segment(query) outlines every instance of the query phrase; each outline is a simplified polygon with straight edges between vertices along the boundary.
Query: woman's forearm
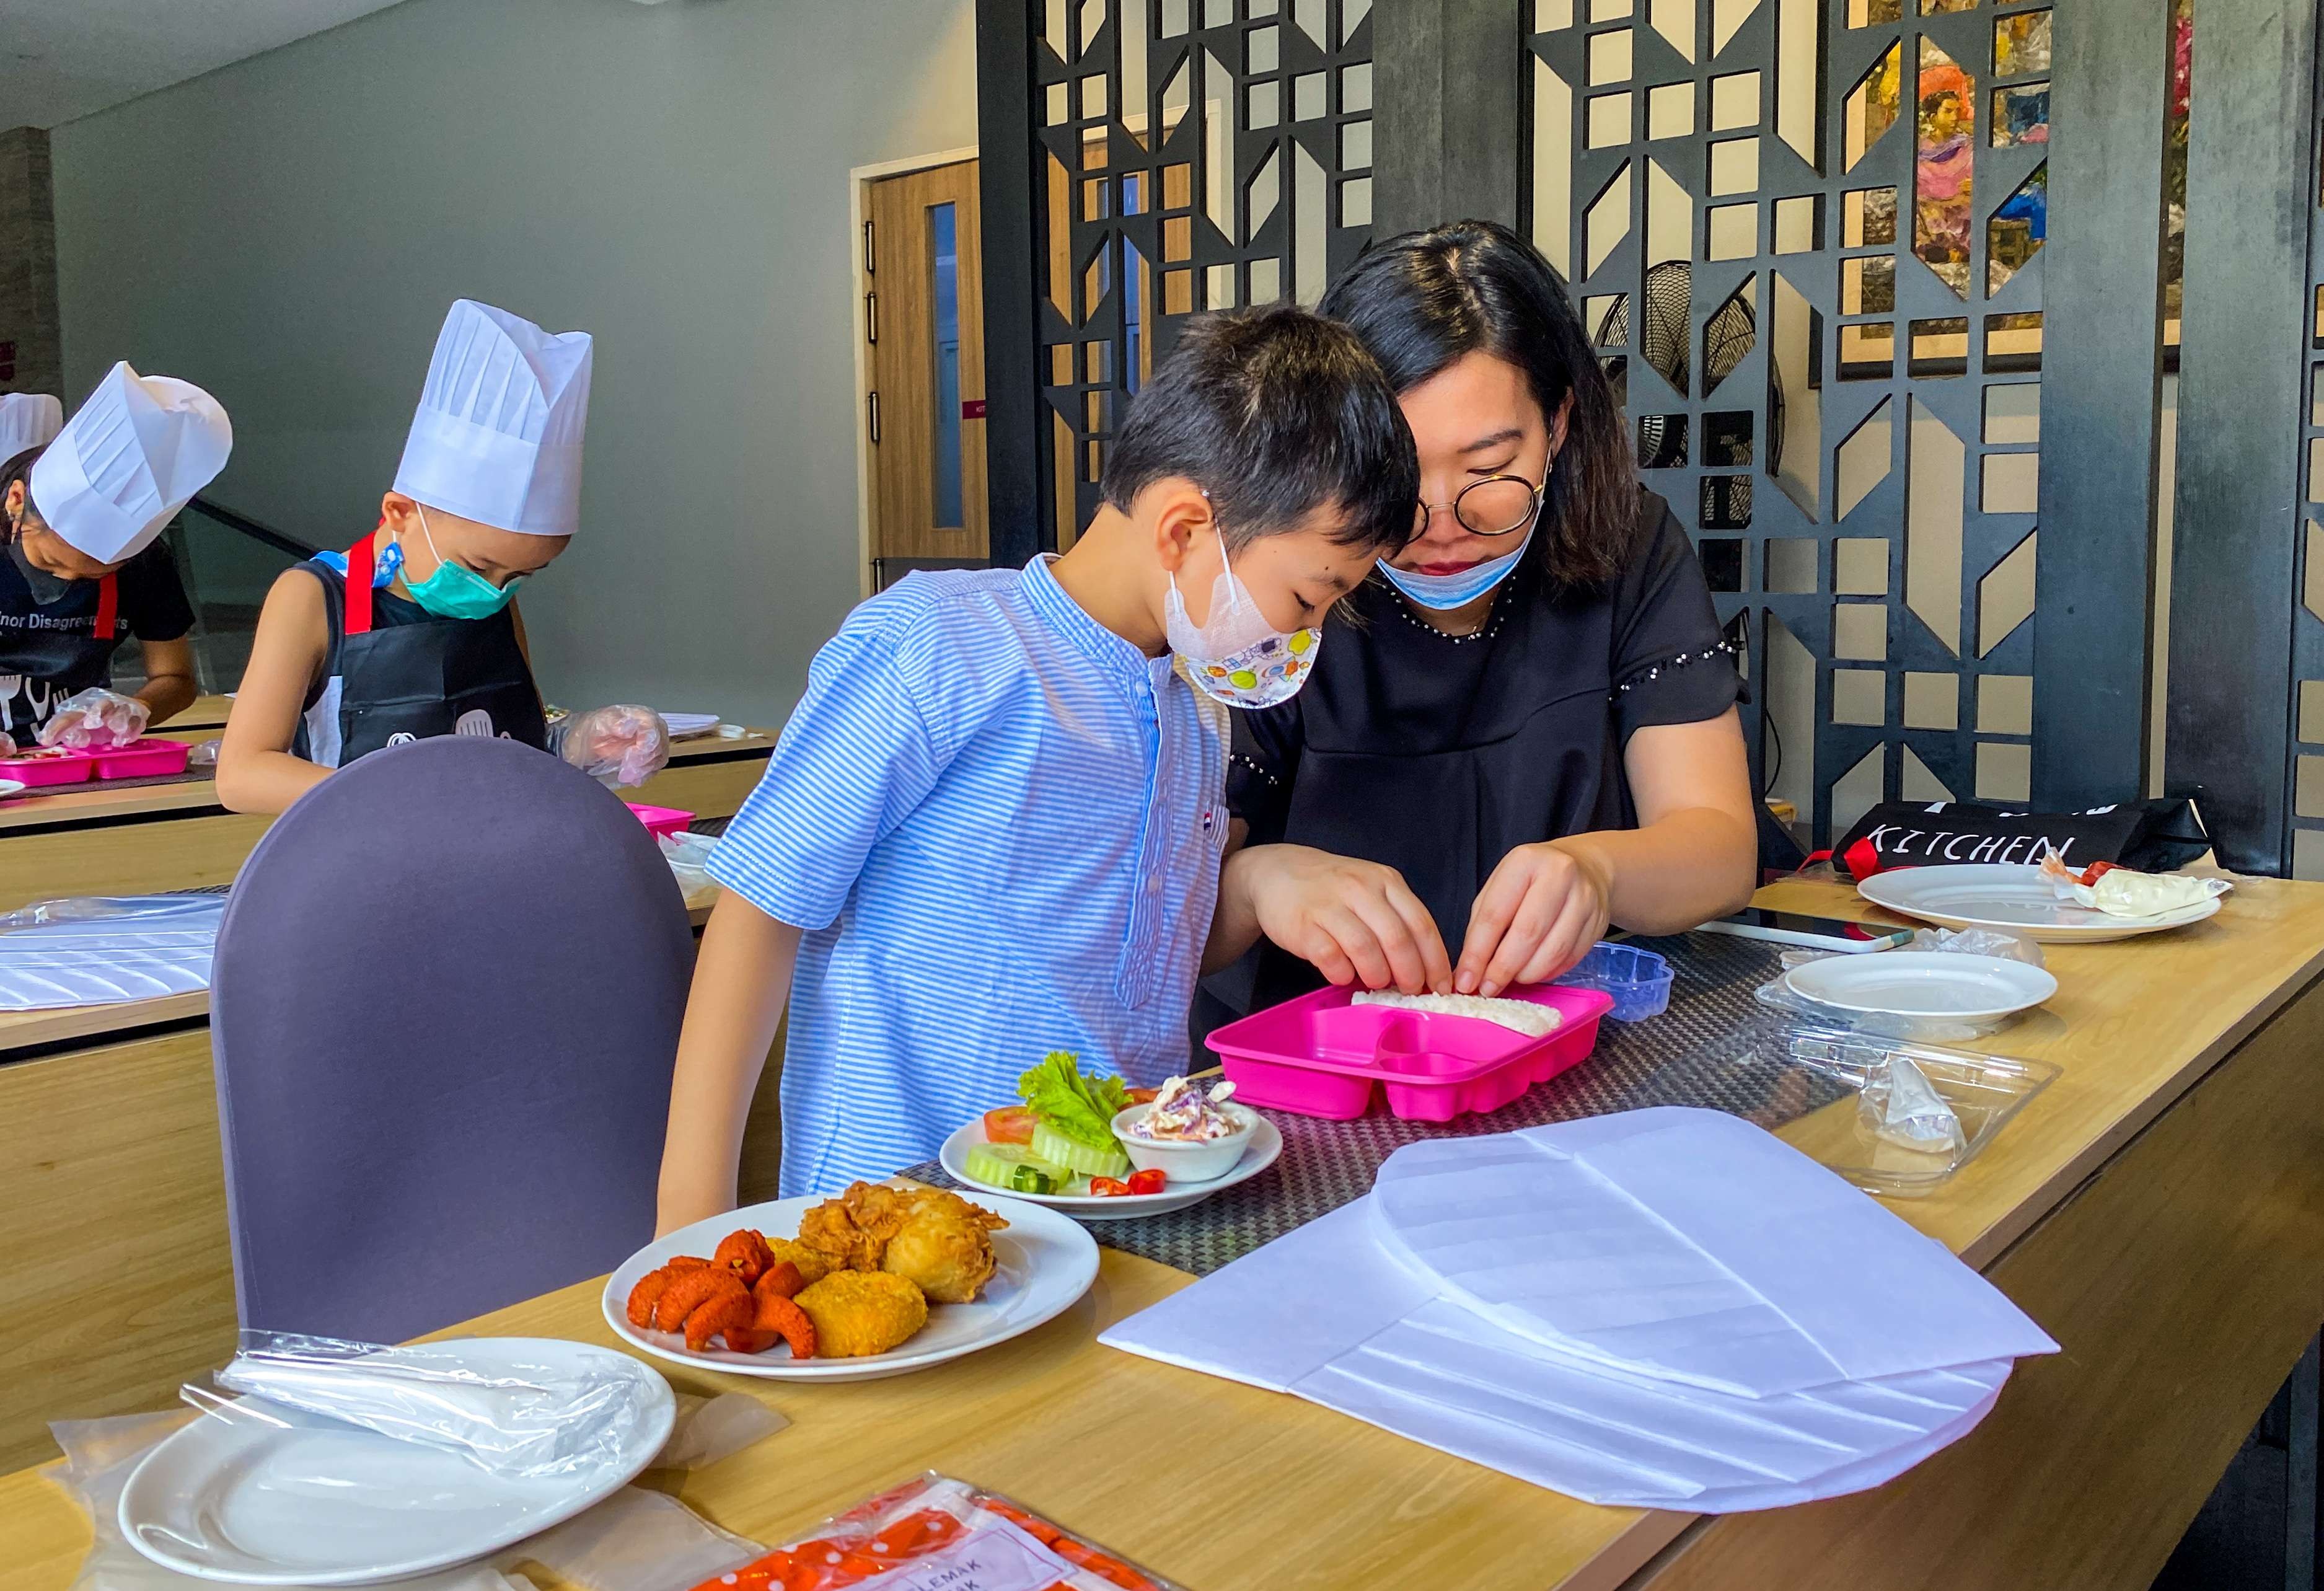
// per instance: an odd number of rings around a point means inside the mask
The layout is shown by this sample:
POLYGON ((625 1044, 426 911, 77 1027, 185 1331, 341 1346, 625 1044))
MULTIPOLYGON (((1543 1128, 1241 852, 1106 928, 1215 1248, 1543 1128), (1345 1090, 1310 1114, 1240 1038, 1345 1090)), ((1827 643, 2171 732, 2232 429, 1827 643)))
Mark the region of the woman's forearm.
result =
POLYGON ((235 749, 230 740, 222 749, 217 770, 217 787, 219 802, 230 810, 244 813, 281 814, 300 796, 329 776, 331 771, 286 752, 262 750, 235 749))
POLYGON ((1717 808, 1687 808, 1666 813, 1653 823, 1636 829, 1596 831, 1564 837, 1550 843, 1582 854, 1599 863, 1611 884, 1608 909, 1614 924, 1646 935, 1682 931, 1746 905, 1756 885, 1757 840, 1752 827, 1729 812, 1717 808))

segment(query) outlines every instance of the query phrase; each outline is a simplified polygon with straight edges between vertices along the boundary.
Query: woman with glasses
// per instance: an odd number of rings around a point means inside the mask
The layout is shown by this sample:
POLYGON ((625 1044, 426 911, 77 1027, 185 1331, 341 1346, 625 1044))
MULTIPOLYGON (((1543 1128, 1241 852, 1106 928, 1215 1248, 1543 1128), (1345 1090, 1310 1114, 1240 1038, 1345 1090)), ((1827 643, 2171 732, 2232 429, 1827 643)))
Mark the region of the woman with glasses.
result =
POLYGON ((1320 308, 1354 328, 1389 375, 1417 445, 1423 486, 1412 541, 1354 595, 1324 632, 1309 684, 1283 707, 1239 715, 1229 800, 1248 837, 1228 864, 1258 886, 1222 894, 1262 903, 1226 947, 1263 938, 1252 1009, 1315 986, 1316 967, 1335 981, 1491 994, 1563 973, 1613 924, 1647 933, 1678 930, 1741 906, 1753 888, 1757 849, 1753 799, 1737 710, 1740 681, 1693 550, 1665 502, 1639 486, 1619 411, 1569 298, 1540 254, 1502 227, 1471 221, 1397 237, 1370 251, 1334 283, 1320 308))

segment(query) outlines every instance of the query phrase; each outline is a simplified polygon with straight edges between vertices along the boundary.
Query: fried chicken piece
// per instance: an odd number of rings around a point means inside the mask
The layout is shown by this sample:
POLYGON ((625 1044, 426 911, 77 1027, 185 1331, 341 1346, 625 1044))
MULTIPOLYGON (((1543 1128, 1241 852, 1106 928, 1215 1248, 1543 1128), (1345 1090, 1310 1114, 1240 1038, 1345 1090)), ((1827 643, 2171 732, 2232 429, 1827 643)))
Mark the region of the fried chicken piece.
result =
POLYGON ((948 1190, 927 1189, 907 1191, 903 1220, 888 1244, 881 1263, 881 1271, 910 1280, 932 1303, 973 1303, 998 1267, 989 1232, 1006 1228, 1008 1221, 948 1190))
POLYGON ((926 1324, 928 1304, 918 1287, 907 1279, 877 1272, 837 1271, 804 1290, 792 1301, 814 1324, 817 1354, 825 1357, 867 1356, 889 1352, 909 1338, 926 1324))
POLYGON ((907 1196, 896 1189, 857 1181, 838 1198, 828 1199, 807 1211, 801 1220, 798 1241, 821 1256, 829 1270, 878 1271, 887 1245, 903 1222, 907 1196))
POLYGON ((818 1252, 794 1239, 773 1238, 768 1240, 770 1270, 786 1263, 795 1267, 805 1286, 823 1279, 834 1267, 829 1259, 818 1252))

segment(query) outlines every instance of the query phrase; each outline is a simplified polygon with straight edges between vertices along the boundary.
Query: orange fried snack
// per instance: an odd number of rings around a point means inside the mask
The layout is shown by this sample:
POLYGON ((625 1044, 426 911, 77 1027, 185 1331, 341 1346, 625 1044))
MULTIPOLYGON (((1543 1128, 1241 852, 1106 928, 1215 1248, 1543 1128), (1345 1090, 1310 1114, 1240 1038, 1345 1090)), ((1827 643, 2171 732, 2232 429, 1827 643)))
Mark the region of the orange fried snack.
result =
POLYGON ((772 1263, 772 1256, 766 1240, 759 1232, 752 1229, 740 1229, 729 1235, 717 1244, 713 1262, 734 1272, 746 1288, 753 1286, 761 1273, 772 1263))
POLYGON ((749 1299, 749 1292, 733 1272, 714 1265, 677 1273, 661 1291, 653 1307, 653 1327, 665 1332, 678 1332, 698 1308, 723 1293, 749 1299))
POLYGON ((686 1346, 696 1353, 706 1348, 711 1338, 724 1333, 730 1346, 741 1351, 757 1351, 753 1348, 740 1347, 735 1339, 739 1333, 746 1336, 758 1310, 755 1303, 747 1293, 721 1291, 703 1303, 687 1317, 684 1326, 686 1346))
POLYGON ((778 1261, 761 1274, 752 1290, 754 1298, 762 1302, 770 1296, 788 1300, 795 1297, 808 1283, 797 1266, 789 1261, 778 1261))
POLYGON ((627 1316, 632 1325, 641 1328, 650 1327, 656 1301, 671 1279, 669 1267, 664 1266, 649 1272, 635 1284, 627 1301, 627 1316))
POLYGON ((800 1222, 798 1241, 822 1256, 833 1270, 878 1271, 889 1240, 901 1226, 905 1211, 905 1196, 896 1189, 858 1180, 838 1198, 826 1200, 807 1211, 800 1222))
POLYGON ((788 1344, 796 1359, 812 1359, 816 1355, 818 1340, 812 1320, 790 1298, 770 1294, 758 1299, 752 1333, 770 1347, 778 1336, 788 1344))
POLYGON ((905 1193, 906 1214, 883 1254, 880 1269, 914 1282, 931 1303, 972 1303, 998 1267, 989 1232, 1007 1227, 1006 1220, 948 1190, 927 1189, 905 1193))
POLYGON ((824 1357, 867 1356, 886 1353, 906 1341, 926 1324, 928 1304, 918 1287, 904 1278, 880 1272, 836 1272, 802 1291, 792 1302, 813 1322, 817 1352, 824 1357))

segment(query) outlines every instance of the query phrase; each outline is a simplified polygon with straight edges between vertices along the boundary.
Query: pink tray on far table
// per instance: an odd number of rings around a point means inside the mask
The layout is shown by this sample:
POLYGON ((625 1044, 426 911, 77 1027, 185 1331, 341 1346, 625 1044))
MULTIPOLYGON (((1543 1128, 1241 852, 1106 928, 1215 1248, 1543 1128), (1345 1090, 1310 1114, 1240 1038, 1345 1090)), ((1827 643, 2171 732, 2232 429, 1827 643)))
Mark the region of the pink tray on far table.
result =
POLYGON ((1594 1048, 1600 1019, 1614 1002, 1604 991, 1554 985, 1508 990, 1504 995, 1557 1010, 1563 1021, 1554 1032, 1536 1038, 1481 1019, 1352 1003, 1349 988, 1327 988, 1261 1011, 1212 1033, 1206 1042, 1221 1058, 1240 1103, 1335 1120, 1353 1119, 1368 1112, 1376 1087, 1385 1093, 1390 1112, 1404 1119, 1443 1122, 1462 1115, 1494 1111, 1585 1059, 1594 1048))
POLYGON ((161 776, 184 772, 192 748, 188 743, 159 738, 143 738, 122 746, 0 756, 0 777, 34 787, 72 784, 89 781, 161 776))

